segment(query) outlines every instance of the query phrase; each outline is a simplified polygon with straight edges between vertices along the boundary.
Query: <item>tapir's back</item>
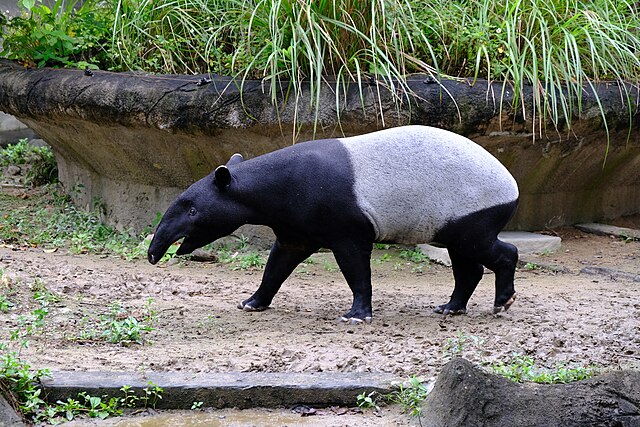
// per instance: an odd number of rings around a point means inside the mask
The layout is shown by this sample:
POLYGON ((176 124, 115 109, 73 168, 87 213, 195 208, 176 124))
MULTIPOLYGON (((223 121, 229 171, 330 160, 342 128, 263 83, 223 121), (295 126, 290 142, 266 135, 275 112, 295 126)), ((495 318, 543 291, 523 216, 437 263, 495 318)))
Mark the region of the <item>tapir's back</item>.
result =
POLYGON ((419 243, 431 241, 436 232, 448 222, 491 207, 514 202, 518 199, 518 189, 514 178, 498 160, 480 146, 464 137, 445 130, 423 126, 406 126, 363 135, 339 139, 349 154, 354 176, 354 189, 358 205, 369 218, 375 228, 377 241, 393 241, 399 243, 419 243))

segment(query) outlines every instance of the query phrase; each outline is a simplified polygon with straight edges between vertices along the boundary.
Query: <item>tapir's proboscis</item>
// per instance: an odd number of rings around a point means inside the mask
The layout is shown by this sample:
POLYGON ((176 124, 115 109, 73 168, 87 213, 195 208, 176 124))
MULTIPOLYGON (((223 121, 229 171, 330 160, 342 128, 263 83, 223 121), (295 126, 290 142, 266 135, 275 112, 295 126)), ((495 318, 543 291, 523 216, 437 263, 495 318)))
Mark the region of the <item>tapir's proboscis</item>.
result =
POLYGON ((241 302, 238 307, 246 311, 261 311, 269 307, 282 284, 299 264, 322 247, 331 250, 353 294, 352 307, 340 318, 349 323, 371 322, 372 316, 371 253, 375 242, 413 244, 434 242, 446 247, 450 256, 455 285, 449 302, 434 308, 435 313, 462 314, 486 267, 495 273, 495 289, 494 312, 508 309, 515 300, 514 277, 518 256, 515 246, 498 240, 498 234, 514 214, 519 196, 517 184, 505 167, 481 146, 464 137, 442 129, 414 125, 388 129, 358 136, 303 142, 247 160, 236 153, 227 163, 193 184, 170 205, 158 226, 148 251, 148 260, 155 265, 172 244, 184 238, 176 254, 185 254, 232 233, 245 223, 269 226, 276 236, 259 287, 251 297, 241 302))

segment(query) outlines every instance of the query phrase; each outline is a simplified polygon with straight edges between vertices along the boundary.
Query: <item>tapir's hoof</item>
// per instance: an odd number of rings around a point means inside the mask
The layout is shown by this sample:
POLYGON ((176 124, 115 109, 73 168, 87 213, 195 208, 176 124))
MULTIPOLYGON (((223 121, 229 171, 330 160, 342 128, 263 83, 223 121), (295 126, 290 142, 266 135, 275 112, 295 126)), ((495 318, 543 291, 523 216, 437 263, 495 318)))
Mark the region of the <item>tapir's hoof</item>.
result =
POLYGON ((363 319, 361 319, 353 317, 348 318, 344 317, 341 317, 340 320, 341 322, 348 323, 352 325, 365 324, 363 323, 370 324, 372 321, 372 317, 366 317, 363 319))
POLYGON ((448 308, 446 305, 442 305, 437 307, 432 311, 435 313, 445 315, 445 316, 450 315, 463 315, 467 313, 467 308, 455 309, 448 308))
POLYGON ((508 301, 502 306, 494 306, 493 313, 497 314, 503 310, 506 312, 516 300, 516 294, 514 293, 508 301))
POLYGON ((265 306, 262 306, 254 307, 251 303, 247 302, 240 302, 237 306, 237 308, 247 312, 258 312, 266 310, 269 307, 265 306))

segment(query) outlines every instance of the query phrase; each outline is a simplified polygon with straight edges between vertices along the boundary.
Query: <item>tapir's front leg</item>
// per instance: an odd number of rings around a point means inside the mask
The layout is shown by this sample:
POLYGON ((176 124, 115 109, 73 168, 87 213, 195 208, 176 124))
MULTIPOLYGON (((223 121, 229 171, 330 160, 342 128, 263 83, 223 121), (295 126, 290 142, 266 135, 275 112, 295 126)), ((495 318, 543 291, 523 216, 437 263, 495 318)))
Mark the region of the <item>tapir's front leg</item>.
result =
POLYGON ((361 243, 348 241, 337 245, 332 248, 335 258, 353 294, 353 301, 351 310, 342 316, 341 320, 353 324, 365 322, 369 324, 372 320, 372 305, 371 264, 372 242, 361 243))
POLYGON ((264 271, 262 281, 260 286, 257 290, 249 299, 245 300, 238 304, 238 308, 247 311, 264 311, 269 305, 282 284, 299 264, 319 249, 319 247, 315 245, 307 243, 284 241, 277 239, 273 245, 264 271))

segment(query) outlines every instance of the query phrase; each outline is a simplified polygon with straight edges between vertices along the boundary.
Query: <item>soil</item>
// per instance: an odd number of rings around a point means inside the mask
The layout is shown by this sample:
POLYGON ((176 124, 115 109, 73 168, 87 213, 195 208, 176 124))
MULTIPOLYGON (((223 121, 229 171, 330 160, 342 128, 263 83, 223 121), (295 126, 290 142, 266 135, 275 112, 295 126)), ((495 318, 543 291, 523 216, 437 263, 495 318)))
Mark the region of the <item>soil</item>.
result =
MULTIPOLYGON (((559 363, 600 366, 607 369, 640 368, 640 242, 605 236, 597 236, 568 228, 552 231, 563 239, 561 249, 549 255, 524 255, 516 276, 517 300, 509 311, 492 315, 494 274, 487 272, 471 300, 466 315, 443 317, 432 312, 432 308, 447 301, 454 285, 450 268, 431 263, 416 264, 400 257, 400 247, 374 251, 372 266, 374 319, 371 324, 347 325, 336 320, 350 308, 351 294, 330 253, 316 253, 309 262, 301 265, 283 286, 267 312, 249 313, 236 309, 237 302, 249 297, 259 284, 262 269, 233 271, 228 264, 184 260, 153 266, 142 260, 130 262, 113 257, 69 254, 62 250, 48 253, 41 249, 0 245, 0 269, 4 270, 3 291, 16 306, 0 317, 0 334, 5 337, 17 327, 21 317, 38 307, 32 292, 43 283, 60 300, 50 305, 45 328, 30 337, 30 345, 20 354, 35 367, 61 370, 230 372, 235 371, 274 371, 281 372, 348 371, 391 372, 405 379, 414 375, 430 381, 453 356, 463 356, 478 365, 506 360, 515 352, 533 356, 539 364, 550 366, 559 363), (133 315, 141 319, 150 298, 155 315, 154 330, 144 336, 144 344, 121 345, 77 337, 99 326, 99 320, 117 300, 133 315)), ((637 217, 618 224, 640 229, 637 217)))

